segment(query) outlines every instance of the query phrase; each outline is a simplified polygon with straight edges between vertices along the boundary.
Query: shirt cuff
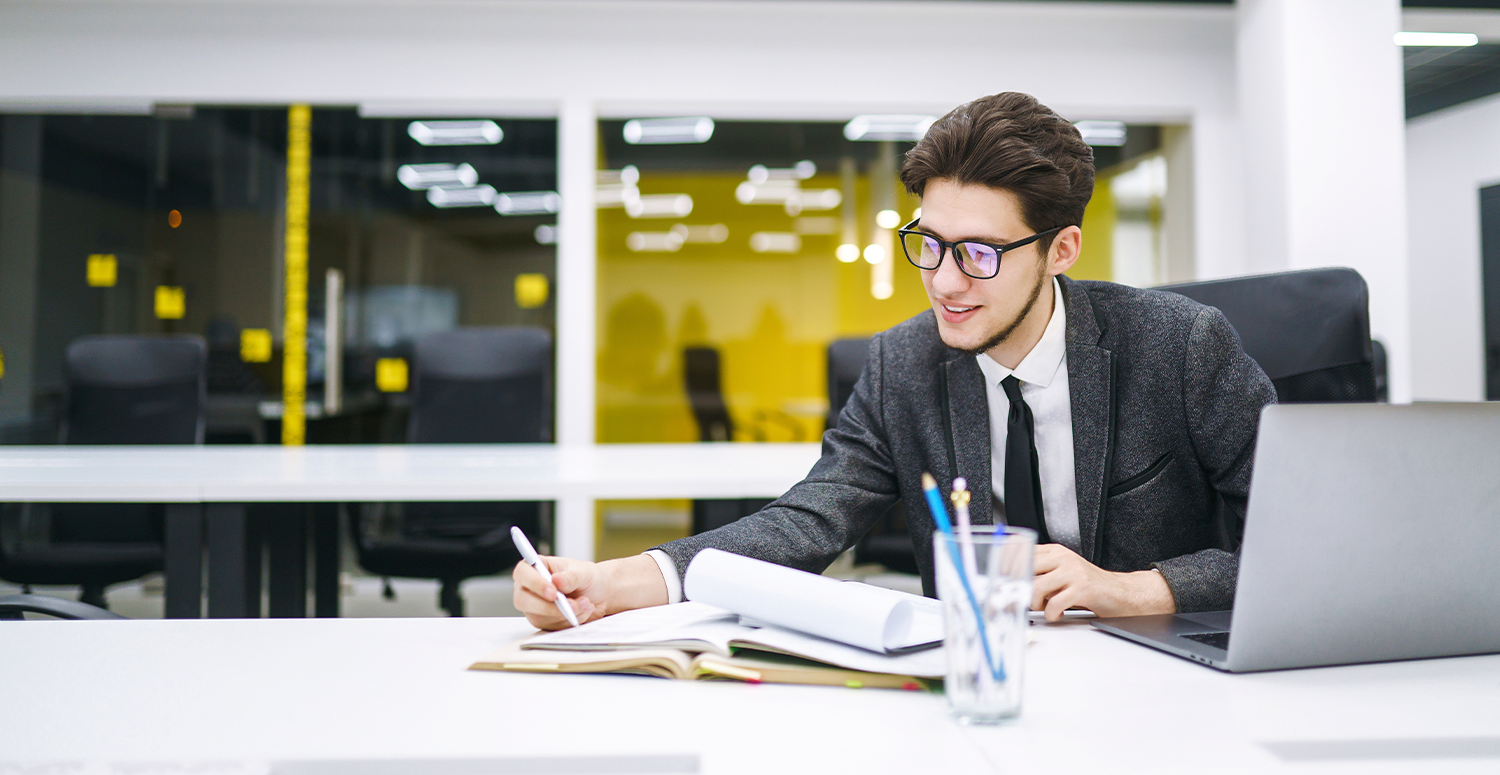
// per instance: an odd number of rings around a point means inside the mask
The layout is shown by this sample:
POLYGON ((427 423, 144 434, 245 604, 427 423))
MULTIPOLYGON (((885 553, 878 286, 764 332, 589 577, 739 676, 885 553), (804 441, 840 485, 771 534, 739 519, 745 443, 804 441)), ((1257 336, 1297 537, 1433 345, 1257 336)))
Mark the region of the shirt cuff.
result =
POLYGON ((669 603, 679 603, 683 601, 682 585, 673 559, 667 554, 660 550, 651 550, 644 553, 656 562, 665 582, 667 590, 669 603))

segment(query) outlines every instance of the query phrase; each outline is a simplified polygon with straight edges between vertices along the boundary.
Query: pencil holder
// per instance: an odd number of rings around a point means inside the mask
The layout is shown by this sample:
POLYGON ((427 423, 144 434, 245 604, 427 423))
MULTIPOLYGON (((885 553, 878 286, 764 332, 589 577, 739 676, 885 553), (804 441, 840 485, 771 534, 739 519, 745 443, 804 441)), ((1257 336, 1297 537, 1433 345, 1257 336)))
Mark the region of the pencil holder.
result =
POLYGON ((1032 596, 1035 532, 1028 529, 981 526, 968 533, 933 535, 936 585, 945 620, 945 647, 948 663, 944 689, 951 714, 963 724, 993 724, 1020 714, 1029 610, 1032 596))

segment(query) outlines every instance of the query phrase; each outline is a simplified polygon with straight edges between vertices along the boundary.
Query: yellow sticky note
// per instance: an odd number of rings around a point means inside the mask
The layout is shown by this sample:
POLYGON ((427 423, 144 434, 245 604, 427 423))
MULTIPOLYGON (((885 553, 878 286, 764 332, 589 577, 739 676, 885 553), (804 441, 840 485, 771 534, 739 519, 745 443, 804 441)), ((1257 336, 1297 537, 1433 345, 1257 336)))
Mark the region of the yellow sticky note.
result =
POLYGON ((117 257, 113 254, 90 254, 87 260, 86 277, 88 285, 92 287, 112 287, 116 285, 117 279, 117 257))
POLYGON ((376 361, 375 378, 377 389, 383 392, 405 392, 408 387, 408 364, 403 358, 381 358, 376 361))
POLYGON ((241 353, 242 361, 256 363, 268 362, 272 359, 273 346, 271 332, 265 329, 244 329, 241 333, 241 353))
POLYGON ((524 273, 517 275, 515 282, 515 298, 518 306, 526 309, 542 307, 546 303, 549 293, 549 283, 546 275, 537 273, 524 273))
POLYGON ((183 288, 175 286, 157 286, 155 293, 155 316, 160 319, 182 319, 185 314, 185 293, 183 288))

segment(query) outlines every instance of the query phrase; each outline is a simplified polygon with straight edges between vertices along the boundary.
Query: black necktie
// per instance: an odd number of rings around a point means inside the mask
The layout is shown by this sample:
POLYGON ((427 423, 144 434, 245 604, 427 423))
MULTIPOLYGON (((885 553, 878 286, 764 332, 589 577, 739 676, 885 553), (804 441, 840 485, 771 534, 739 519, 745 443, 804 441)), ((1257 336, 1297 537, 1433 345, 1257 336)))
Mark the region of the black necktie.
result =
POLYGON ((1009 399, 1004 480, 1006 522, 1012 525, 1034 529, 1038 535, 1037 543, 1051 543, 1045 523, 1039 478, 1038 458, 1035 443, 1033 414, 1022 397, 1018 380, 1012 375, 1002 380, 1001 385, 1009 399))

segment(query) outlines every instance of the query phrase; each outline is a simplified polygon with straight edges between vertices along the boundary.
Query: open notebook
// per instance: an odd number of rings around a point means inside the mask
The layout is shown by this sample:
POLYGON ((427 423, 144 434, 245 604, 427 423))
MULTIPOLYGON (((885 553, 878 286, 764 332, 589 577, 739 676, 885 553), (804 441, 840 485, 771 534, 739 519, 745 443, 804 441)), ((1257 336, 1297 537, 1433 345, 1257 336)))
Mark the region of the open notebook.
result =
POLYGON ((942 677, 947 663, 940 647, 943 621, 935 600, 853 582, 844 582, 714 550, 704 550, 690 564, 684 589, 691 602, 624 612, 571 629, 541 634, 499 651, 474 664, 472 668, 556 672, 630 672, 678 678, 720 677, 755 681, 916 688, 920 679, 942 677))

